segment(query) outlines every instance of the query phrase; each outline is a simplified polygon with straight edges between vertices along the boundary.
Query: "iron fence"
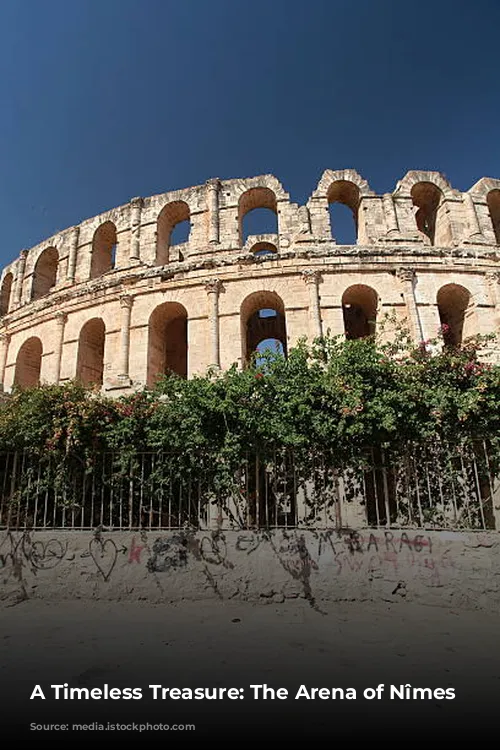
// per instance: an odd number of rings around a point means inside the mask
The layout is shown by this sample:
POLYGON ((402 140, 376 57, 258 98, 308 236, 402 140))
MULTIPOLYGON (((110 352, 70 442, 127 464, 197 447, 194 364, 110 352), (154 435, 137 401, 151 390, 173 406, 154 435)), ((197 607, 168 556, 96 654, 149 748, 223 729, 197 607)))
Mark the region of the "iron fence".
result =
POLYGON ((413 446, 402 455, 392 459, 381 449, 367 449, 362 461, 340 462, 325 450, 297 450, 277 448, 266 451, 265 455, 249 453, 235 469, 225 470, 212 455, 201 455, 193 462, 179 460, 179 456, 163 452, 143 452, 125 456, 120 453, 99 453, 81 460, 73 457, 57 462, 50 456, 36 456, 27 452, 0 454, 0 527, 18 530, 39 529, 68 529, 151 530, 193 528, 247 529, 268 528, 353 528, 365 525, 386 528, 451 529, 500 529, 500 470, 486 443, 452 449, 445 445, 413 446))

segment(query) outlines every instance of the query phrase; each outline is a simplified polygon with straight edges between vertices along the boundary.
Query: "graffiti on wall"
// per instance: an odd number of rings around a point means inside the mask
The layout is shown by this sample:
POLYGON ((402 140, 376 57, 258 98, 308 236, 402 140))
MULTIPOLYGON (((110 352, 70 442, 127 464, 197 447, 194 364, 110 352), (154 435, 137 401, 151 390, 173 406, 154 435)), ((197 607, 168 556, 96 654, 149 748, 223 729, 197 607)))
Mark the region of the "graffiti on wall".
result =
POLYGON ((238 534, 236 541, 236 550, 250 556, 262 549, 262 545, 270 544, 282 564, 296 574, 302 569, 311 572, 319 569, 324 564, 332 563, 334 575, 366 573, 369 578, 377 571, 390 568, 395 575, 403 568, 419 568, 427 570, 437 584, 440 580, 440 571, 444 568, 454 567, 451 552, 448 547, 435 549, 436 544, 430 535, 420 533, 370 532, 363 534, 357 531, 324 530, 310 532, 312 540, 306 548, 303 533, 295 531, 281 532, 282 536, 276 543, 276 535, 269 532, 250 532, 238 534))
POLYGON ((148 558, 147 565, 148 571, 154 573, 162 573, 186 567, 188 563, 188 541, 185 535, 175 533, 171 535, 156 539, 152 548, 152 555, 148 558))
POLYGON ((51 570, 58 566, 66 556, 68 549, 68 544, 57 537, 53 537, 46 540, 34 540, 31 532, 24 532, 20 534, 16 534, 10 531, 6 531, 0 541, 0 570, 9 567, 19 575, 26 566, 33 572, 51 570))
POLYGON ((218 597, 243 596, 261 586, 265 589, 267 580, 272 581, 273 592, 297 590, 314 606, 314 592, 318 585, 326 589, 330 582, 333 592, 339 588, 333 582, 342 578, 342 586, 352 581, 371 582, 379 577, 390 582, 413 578, 433 587, 449 580, 456 562, 456 546, 436 533, 381 531, 326 530, 308 531, 283 529, 274 531, 209 532, 175 531, 161 534, 142 532, 130 534, 96 530, 89 535, 85 532, 53 532, 49 535, 38 532, 0 532, 0 575, 5 583, 10 579, 24 583, 32 576, 55 576, 64 586, 71 575, 78 586, 89 582, 95 585, 126 581, 128 590, 146 586, 151 575, 160 592, 168 589, 170 576, 188 575, 187 586, 203 591, 208 585, 218 597))

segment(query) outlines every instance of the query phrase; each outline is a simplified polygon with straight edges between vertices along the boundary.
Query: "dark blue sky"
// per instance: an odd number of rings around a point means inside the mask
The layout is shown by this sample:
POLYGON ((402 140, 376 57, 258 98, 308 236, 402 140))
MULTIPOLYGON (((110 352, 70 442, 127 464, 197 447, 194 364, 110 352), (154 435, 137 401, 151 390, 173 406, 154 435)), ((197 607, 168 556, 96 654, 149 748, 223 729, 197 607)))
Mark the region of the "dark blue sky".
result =
POLYGON ((392 0, 132 0, 3 0, 0 10, 1 164, 0 195, 2 264, 52 233, 139 195, 145 196, 204 182, 208 177, 233 178, 273 172, 296 201, 305 202, 325 168, 355 167, 379 193, 391 190, 408 169, 442 170, 455 187, 466 190, 481 176, 500 176, 500 67, 498 63, 500 12, 499 0, 421 0, 417 3, 392 0))

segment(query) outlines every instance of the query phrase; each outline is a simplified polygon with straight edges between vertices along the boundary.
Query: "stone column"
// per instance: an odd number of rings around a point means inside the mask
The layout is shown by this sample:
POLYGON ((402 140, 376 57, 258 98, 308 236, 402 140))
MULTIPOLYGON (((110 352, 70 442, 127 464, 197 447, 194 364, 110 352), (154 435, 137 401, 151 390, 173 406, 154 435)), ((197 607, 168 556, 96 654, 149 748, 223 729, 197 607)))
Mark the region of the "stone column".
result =
POLYGON ((24 277, 26 262, 27 257, 28 253, 26 250, 22 250, 19 257, 16 270, 16 277, 14 299, 14 307, 20 307, 22 300, 22 294, 24 277))
POLYGON ((403 294, 408 314, 411 333, 416 343, 418 343, 423 340, 423 333, 414 291, 415 272, 411 269, 405 268, 400 268, 395 272, 400 281, 403 289, 403 294))
POLYGON ((469 236, 478 235, 482 234, 474 202, 471 195, 468 193, 464 193, 463 196, 466 212, 467 219, 469 230, 469 236))
POLYGON ((135 197, 130 202, 130 230, 131 234, 129 256, 129 261, 136 262, 140 261, 140 237, 141 215, 143 204, 143 199, 140 197, 135 197))
POLYGON ((0 391, 4 391, 4 382, 8 351, 10 340, 10 334, 3 332, 0 335, 0 391))
POLYGON ((314 329, 314 337, 319 338, 323 336, 322 327, 319 291, 319 284, 321 280, 320 272, 313 269, 308 269, 303 272, 303 278, 309 289, 309 306, 312 318, 314 329))
POLYGON ((209 219, 209 244, 215 244, 219 243, 219 196, 220 182, 218 178, 208 180, 206 183, 207 189, 207 200, 209 219))
POLYGON ((495 271, 493 272, 487 272, 485 276, 489 289, 489 294, 491 301, 495 307, 495 313, 497 317, 500 317, 500 272, 495 271))
POLYGON ((120 348, 118 374, 119 379, 129 379, 129 361, 130 339, 130 333, 131 313, 133 302, 133 296, 126 294, 120 295, 121 315, 120 348))
POLYGON ((399 232, 399 226, 393 198, 392 194, 383 194, 383 208, 386 221, 387 232, 399 232))
POLYGON ((56 336, 54 354, 55 361, 54 362, 54 383, 57 384, 60 382, 60 378, 62 358, 65 326, 67 321, 67 314, 61 310, 55 313, 56 329, 56 336))
POLYGON ((219 279, 212 279, 204 283, 208 298, 208 313, 210 344, 210 365, 216 368, 220 368, 220 352, 219 329, 219 294, 222 286, 219 279))
POLYGON ((77 256, 80 228, 77 226, 72 229, 70 240, 70 244, 68 258, 67 277, 67 281, 71 283, 75 283, 77 256))

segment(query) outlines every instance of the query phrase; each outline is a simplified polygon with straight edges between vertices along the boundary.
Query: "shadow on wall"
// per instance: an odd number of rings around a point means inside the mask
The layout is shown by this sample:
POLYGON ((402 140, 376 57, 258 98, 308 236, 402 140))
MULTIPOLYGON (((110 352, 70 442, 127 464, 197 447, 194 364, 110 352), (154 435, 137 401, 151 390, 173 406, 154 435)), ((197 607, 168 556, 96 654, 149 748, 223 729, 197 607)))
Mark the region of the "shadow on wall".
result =
POLYGON ((168 302, 160 305, 152 312, 149 321, 148 358, 147 369, 147 384, 152 387, 160 376, 172 372, 181 377, 187 378, 188 368, 188 322, 186 309, 180 303, 168 302))

